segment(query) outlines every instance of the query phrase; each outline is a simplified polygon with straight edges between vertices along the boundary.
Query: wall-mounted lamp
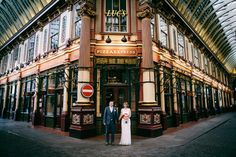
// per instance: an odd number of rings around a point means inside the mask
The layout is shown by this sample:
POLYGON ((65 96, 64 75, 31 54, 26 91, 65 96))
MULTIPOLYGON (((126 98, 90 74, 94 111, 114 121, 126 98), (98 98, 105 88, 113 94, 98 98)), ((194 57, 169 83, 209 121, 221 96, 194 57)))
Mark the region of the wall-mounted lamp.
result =
POLYGON ((123 42, 127 42, 127 40, 125 36, 125 34, 121 40, 123 42))
POLYGON ((106 43, 111 43, 112 41, 109 36, 108 36, 106 40, 106 43))

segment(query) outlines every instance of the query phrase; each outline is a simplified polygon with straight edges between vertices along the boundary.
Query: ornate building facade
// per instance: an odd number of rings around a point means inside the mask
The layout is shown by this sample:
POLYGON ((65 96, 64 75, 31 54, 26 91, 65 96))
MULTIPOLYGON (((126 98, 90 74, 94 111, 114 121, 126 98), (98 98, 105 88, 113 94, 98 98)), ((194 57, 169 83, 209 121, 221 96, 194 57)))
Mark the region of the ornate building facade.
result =
MULTIPOLYGON (((153 1, 149 0, 40 0, 33 2, 17 1, 17 7, 10 1, 2 0, 1 5, 6 9, 1 12, 1 17, 9 15, 10 19, 1 19, 0 46, 0 110, 3 118, 29 122, 35 125, 41 125, 46 127, 59 128, 63 131, 69 131, 70 136, 81 138, 103 134, 102 118, 104 109, 110 100, 114 100, 119 112, 124 101, 128 101, 132 112, 132 134, 153 137, 161 135, 163 131, 171 127, 176 127, 184 123, 228 111, 234 103, 232 88, 229 81, 231 72, 209 46, 214 42, 207 43, 188 21, 174 5, 178 2, 173 0, 168 1, 162 0, 153 1), (89 90, 84 87, 89 84, 94 88, 89 90), (91 96, 86 96, 84 92, 92 92, 91 96)), ((189 12, 195 13, 196 10, 189 8, 189 12)))

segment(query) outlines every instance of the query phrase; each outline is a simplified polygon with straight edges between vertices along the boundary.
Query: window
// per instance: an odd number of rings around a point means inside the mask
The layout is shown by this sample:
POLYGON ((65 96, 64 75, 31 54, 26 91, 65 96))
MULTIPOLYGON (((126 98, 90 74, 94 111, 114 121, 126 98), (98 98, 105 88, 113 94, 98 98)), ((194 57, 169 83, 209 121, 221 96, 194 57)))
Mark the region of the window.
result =
POLYGON ((180 56, 184 58, 185 58, 185 52, 184 41, 184 37, 182 33, 178 32, 178 48, 179 56, 180 56))
POLYGON ((16 67, 17 65, 18 56, 19 50, 19 46, 18 46, 14 49, 13 54, 12 63, 13 67, 12 68, 16 67))
POLYGON ((27 43, 25 43, 24 48, 24 56, 23 61, 26 62, 27 60, 27 43))
POLYGON ((66 28, 67 16, 64 16, 62 20, 62 31, 61 38, 61 42, 64 42, 66 37, 66 28))
POLYGON ((47 48, 47 29, 45 29, 44 32, 43 47, 43 52, 45 52, 47 48))
POLYGON ((177 45, 176 42, 177 44, 176 32, 174 28, 173 30, 173 38, 174 46, 174 50, 177 51, 177 45))
POLYGON ((212 63, 212 73, 213 77, 216 77, 216 71, 214 63, 212 63))
POLYGON ((160 37, 160 41, 161 41, 163 46, 167 47, 168 45, 168 28, 167 21, 162 17, 160 17, 160 30, 161 32, 160 37))
POLYGON ((39 39, 39 35, 37 35, 36 38, 35 45, 36 43, 35 48, 35 56, 39 55, 38 54, 38 49, 39 39))
POLYGON ((81 17, 78 15, 77 10, 81 9, 80 8, 80 5, 77 3, 75 6, 75 12, 74 13, 75 17, 74 22, 75 20, 74 24, 75 22, 75 38, 80 37, 81 29, 81 17))
POLYGON ((51 22, 50 27, 50 49, 56 49, 58 48, 59 38, 60 21, 60 18, 59 18, 55 19, 55 20, 51 22))
POLYGON ((153 17, 151 20, 151 35, 152 39, 154 39, 154 35, 155 31, 154 32, 155 26, 155 21, 153 17))
POLYGON ((193 60, 196 67, 199 67, 199 54, 197 49, 193 46, 192 47, 193 60))
POLYGON ((4 72, 7 70, 8 56, 9 55, 5 55, 4 58, 3 64, 3 68, 4 72))
POLYGON ((167 114, 167 115, 171 116, 173 114, 172 95, 172 80, 171 71, 169 69, 165 69, 164 72, 164 87, 165 103, 165 110, 167 114))
POLYGON ((107 32, 127 32, 127 19, 126 4, 126 0, 106 0, 106 13, 105 28, 107 32))
POLYGON ((208 75, 209 71, 209 67, 208 60, 205 56, 204 61, 205 67, 205 71, 208 75))
POLYGON ((28 45, 28 51, 27 62, 32 62, 33 61, 34 53, 34 49, 35 39, 35 35, 33 35, 29 38, 28 45))

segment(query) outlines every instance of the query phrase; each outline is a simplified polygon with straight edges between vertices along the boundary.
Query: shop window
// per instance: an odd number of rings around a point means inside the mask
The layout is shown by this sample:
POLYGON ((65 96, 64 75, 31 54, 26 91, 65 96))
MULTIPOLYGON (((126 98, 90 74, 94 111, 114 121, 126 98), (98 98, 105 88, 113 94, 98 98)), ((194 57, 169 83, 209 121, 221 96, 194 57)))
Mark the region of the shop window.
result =
POLYGON ((126 0, 106 0, 106 12, 105 17, 106 15, 105 26, 106 32, 127 32, 127 17, 126 4, 126 0))
POLYGON ((191 112, 192 98, 191 94, 192 96, 191 89, 191 85, 190 81, 188 81, 186 82, 187 90, 187 107, 186 105, 187 109, 187 112, 191 112))
POLYGON ((160 30, 161 32, 160 37, 160 41, 161 41, 163 46, 168 47, 168 25, 166 20, 161 16, 160 19, 160 30))
POLYGON ((182 98, 181 99, 182 103, 181 101, 182 106, 182 110, 184 114, 185 113, 187 112, 186 99, 185 100, 186 96, 186 91, 185 84, 185 80, 181 79, 181 96, 182 98))
POLYGON ((58 47, 59 42, 59 38, 60 22, 60 18, 58 18, 56 19, 50 23, 50 42, 49 40, 50 44, 50 49, 57 49, 58 47))
POLYGON ((164 87, 165 103, 165 110, 167 114, 167 115, 171 116, 173 114, 172 95, 172 83, 171 72, 166 70, 164 72, 164 87))
POLYGON ((178 48, 179 56, 185 58, 185 50, 184 37, 182 33, 180 32, 178 32, 178 48))
POLYGON ((34 53, 35 39, 35 34, 31 36, 28 41, 28 51, 27 62, 32 62, 34 57, 34 53))
POLYGON ((62 44, 65 40, 66 36, 66 28, 67 16, 64 16, 62 20, 62 26, 61 39, 62 44))
POLYGON ((78 3, 75 5, 74 14, 74 25, 75 31, 74 35, 76 39, 77 38, 80 37, 81 29, 81 18, 78 14, 77 12, 80 8, 80 6, 78 3))
POLYGON ((54 112, 53 113, 54 109, 54 98, 55 100, 54 95, 48 95, 47 103, 46 112, 47 110, 46 114, 47 116, 52 117, 54 112))

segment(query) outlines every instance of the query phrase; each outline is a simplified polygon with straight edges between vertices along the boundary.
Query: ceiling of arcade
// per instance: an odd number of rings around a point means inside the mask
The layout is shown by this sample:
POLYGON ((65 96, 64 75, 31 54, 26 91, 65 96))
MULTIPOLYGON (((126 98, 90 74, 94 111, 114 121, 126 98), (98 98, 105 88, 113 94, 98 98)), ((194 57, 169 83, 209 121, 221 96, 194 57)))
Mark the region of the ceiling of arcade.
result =
POLYGON ((200 38, 210 50, 218 59, 230 73, 236 74, 236 0, 151 0, 157 3, 161 1, 164 2, 174 8, 185 20, 192 29, 197 33, 200 38))
POLYGON ((19 31, 34 18, 36 14, 37 14, 45 8, 45 6, 49 4, 49 3, 54 0, 0 0, 0 48, 19 31))

